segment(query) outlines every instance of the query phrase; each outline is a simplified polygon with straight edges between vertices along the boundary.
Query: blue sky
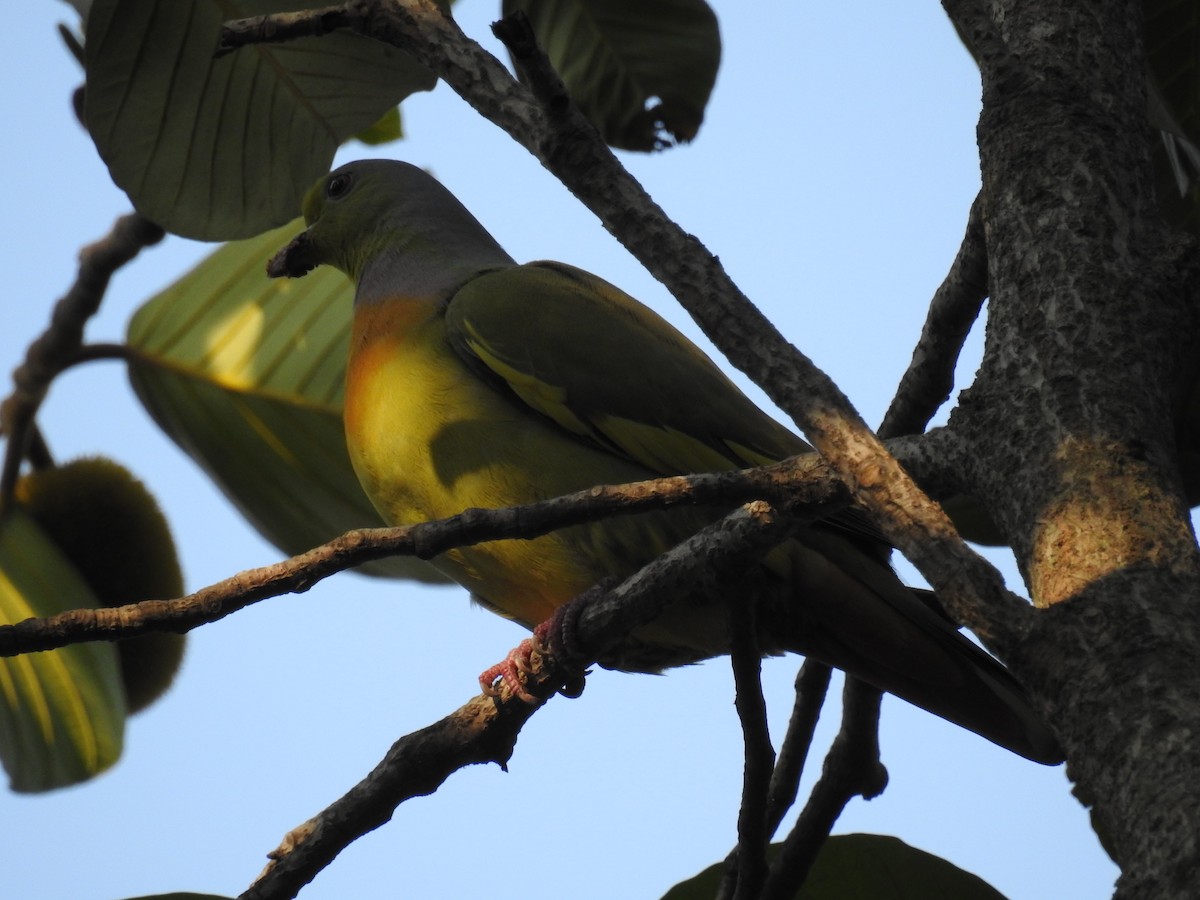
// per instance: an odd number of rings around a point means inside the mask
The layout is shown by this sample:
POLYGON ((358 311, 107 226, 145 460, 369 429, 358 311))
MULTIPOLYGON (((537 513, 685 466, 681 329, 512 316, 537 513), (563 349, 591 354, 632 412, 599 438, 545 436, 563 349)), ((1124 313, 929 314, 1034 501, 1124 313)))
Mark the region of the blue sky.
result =
MULTIPOLYGON (((937 4, 779 4, 770 8, 717 1, 726 50, 704 127, 694 145, 625 161, 665 209, 716 253, 743 290, 844 389, 869 422, 878 423, 910 355, 928 301, 955 253, 979 178, 974 136, 979 91, 975 70, 937 4)), ((129 723, 125 758, 96 782, 43 797, 0 797, 6 893, 35 900, 105 900, 180 889, 236 895, 247 886, 283 835, 353 785, 400 735, 430 723, 472 696, 476 674, 524 636, 514 625, 470 606, 464 593, 346 575, 299 595, 270 600, 193 634, 179 683, 163 701, 129 723)), ((421 896, 436 900, 531 889, 577 898, 650 898, 725 855, 733 842, 741 774, 740 739, 727 660, 718 660, 660 677, 596 673, 580 701, 554 700, 525 727, 508 773, 482 766, 456 774, 436 795, 404 805, 392 821, 348 850, 301 895, 306 898, 421 896)), ((893 698, 884 703, 881 744, 892 781, 880 799, 852 804, 835 830, 891 833, 980 875, 1013 899, 1110 894, 1116 871, 1098 845, 1061 769, 1033 765, 893 698)), ((101 236, 128 206, 70 112, 70 92, 81 76, 53 29, 76 16, 67 4, 41 1, 0 30, 0 112, 9 126, 0 153, 8 178, 0 235, 10 277, 0 364, 10 371, 73 278, 78 247, 101 236)), ((382 152, 431 168, 519 260, 554 258, 591 270, 626 289, 704 342, 669 296, 537 162, 443 87, 404 104, 408 141, 376 151, 350 146, 339 159, 382 152)), ((56 382, 40 421, 59 458, 102 452, 127 464, 157 493, 174 527, 190 590, 279 558, 142 411, 116 362, 75 369, 56 382)), ((131 312, 211 248, 172 237, 118 274, 87 337, 119 341, 131 312)), ((786 722, 796 658, 767 661, 764 683, 777 734, 786 722)), ((462 0, 455 9, 465 30, 491 48, 496 0, 462 0)), ((837 717, 828 709, 819 734, 828 740, 837 717)), ((963 387, 974 369, 969 358, 959 372, 963 387)))

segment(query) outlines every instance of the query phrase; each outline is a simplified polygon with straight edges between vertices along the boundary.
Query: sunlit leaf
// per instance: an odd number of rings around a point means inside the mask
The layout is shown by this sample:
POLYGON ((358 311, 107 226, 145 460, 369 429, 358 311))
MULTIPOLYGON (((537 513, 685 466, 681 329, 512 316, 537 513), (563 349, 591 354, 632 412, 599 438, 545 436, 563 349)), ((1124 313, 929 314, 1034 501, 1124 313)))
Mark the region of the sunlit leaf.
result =
MULTIPOLYGON (((353 290, 349 281, 333 268, 319 268, 302 280, 268 279, 264 262, 304 226, 298 221, 258 237, 222 246, 183 278, 147 302, 130 321, 127 340, 135 355, 129 374, 136 393, 164 431, 198 462, 247 518, 269 540, 289 554, 300 552, 350 529, 384 524, 360 488, 345 449, 341 412, 353 290)), ((435 582, 446 580, 420 560, 396 558, 372 563, 364 571, 435 582)))
MULTIPOLYGON (((83 643, 55 650, 0 659, 0 757, 15 792, 40 792, 84 781, 109 768, 121 755, 126 711, 116 651, 112 643, 83 643)), ((42 617, 79 607, 94 608, 97 603, 89 588, 61 552, 19 507, 8 509, 0 527, 0 623, 12 624, 31 617, 42 617)))
POLYGON ((369 146, 376 146, 402 139, 403 135, 400 110, 396 108, 391 108, 373 124, 355 135, 355 139, 369 146))
POLYGON ((632 150, 652 150, 672 141, 692 141, 700 127, 719 67, 721 47, 717 18, 704 0, 503 0, 504 14, 520 9, 528 15, 539 42, 569 90, 573 100, 612 146, 632 150))
MULTIPOLYGON (((943 900, 1004 900, 1003 895, 979 878, 938 857, 913 847, 894 837, 868 834, 851 834, 831 836, 821 849, 804 885, 794 896, 794 900, 943 900)), ((712 900, 724 872, 724 863, 719 863, 669 890, 661 900, 712 900)), ((772 845, 770 856, 777 854, 780 845, 772 845)))
POLYGON ((208 240, 248 237, 296 217, 305 191, 329 167, 339 143, 370 126, 411 92, 431 89, 436 80, 429 71, 392 46, 343 30, 321 37, 243 48, 219 59, 214 56, 221 24, 231 19, 322 5, 294 0, 95 0, 86 25, 87 126, 114 180, 144 215, 176 234, 208 240))

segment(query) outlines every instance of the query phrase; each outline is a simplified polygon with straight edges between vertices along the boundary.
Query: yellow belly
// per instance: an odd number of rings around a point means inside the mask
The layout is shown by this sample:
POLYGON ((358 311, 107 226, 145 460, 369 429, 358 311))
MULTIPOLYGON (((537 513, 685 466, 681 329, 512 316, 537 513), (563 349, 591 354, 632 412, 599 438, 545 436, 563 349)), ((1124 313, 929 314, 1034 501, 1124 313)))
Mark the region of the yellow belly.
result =
MULTIPOLYGON (((428 304, 394 302, 356 313, 346 387, 345 424, 350 457, 364 489, 384 518, 394 524, 409 524, 452 515, 470 507, 498 508, 540 500, 603 483, 618 483, 652 477, 646 470, 598 449, 592 449, 507 397, 469 370, 444 342, 442 320, 428 304)), ((488 606, 530 627, 547 618, 559 605, 606 577, 627 575, 684 536, 664 527, 662 515, 624 518, 619 523, 576 527, 532 540, 498 541, 451 551, 432 562, 488 606)))

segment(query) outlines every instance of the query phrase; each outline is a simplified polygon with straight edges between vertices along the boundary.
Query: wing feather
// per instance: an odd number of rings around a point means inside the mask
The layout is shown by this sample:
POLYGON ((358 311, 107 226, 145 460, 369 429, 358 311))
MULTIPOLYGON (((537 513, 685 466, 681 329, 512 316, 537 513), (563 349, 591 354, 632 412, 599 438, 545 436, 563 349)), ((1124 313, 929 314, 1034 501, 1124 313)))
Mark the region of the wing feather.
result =
MULTIPOLYGON (((454 350, 471 365, 532 408, 583 440, 639 463, 652 473, 672 475, 758 466, 810 451, 812 447, 759 409, 700 349, 660 316, 614 286, 592 274, 561 263, 537 262, 488 272, 468 282, 451 300, 446 311, 447 336, 454 350)), ((830 519, 825 525, 875 543, 883 542, 879 531, 860 510, 851 508, 830 519)))
POLYGON ((523 402, 572 432, 615 450, 664 475, 743 467, 810 451, 810 446, 756 407, 702 351, 662 318, 610 284, 586 272, 562 264, 539 262, 487 273, 469 282, 453 297, 447 311, 447 330, 455 350, 503 381, 523 402))

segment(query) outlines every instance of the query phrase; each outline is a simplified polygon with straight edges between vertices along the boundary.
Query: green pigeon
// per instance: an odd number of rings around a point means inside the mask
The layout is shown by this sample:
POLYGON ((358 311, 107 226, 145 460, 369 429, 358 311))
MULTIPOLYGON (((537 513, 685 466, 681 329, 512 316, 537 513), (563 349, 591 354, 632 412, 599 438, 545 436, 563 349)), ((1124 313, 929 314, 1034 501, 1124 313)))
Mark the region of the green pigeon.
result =
MULTIPOLYGON (((475 507, 496 508, 539 501, 594 486, 762 465, 813 451, 805 442, 756 407, 700 349, 650 309, 593 274, 558 262, 516 263, 459 201, 429 174, 401 161, 350 162, 318 181, 303 202, 307 228, 270 260, 269 275, 299 277, 321 264, 337 267, 357 284, 345 392, 344 423, 350 458, 365 491, 387 522, 410 525, 475 507)), ((731 605, 755 600, 763 653, 800 652, 845 671, 1032 760, 1053 765, 1064 759, 1058 743, 1007 669, 959 633, 937 605, 902 584, 889 566, 890 548, 859 509, 799 530, 767 554, 748 583, 756 589, 719 599, 682 598, 599 661, 608 668, 651 673, 729 652, 731 605)), ((449 550, 431 561, 482 605, 532 629, 592 586, 624 578, 721 515, 723 509, 690 507, 618 517, 566 528, 532 540, 502 540, 449 550)))

